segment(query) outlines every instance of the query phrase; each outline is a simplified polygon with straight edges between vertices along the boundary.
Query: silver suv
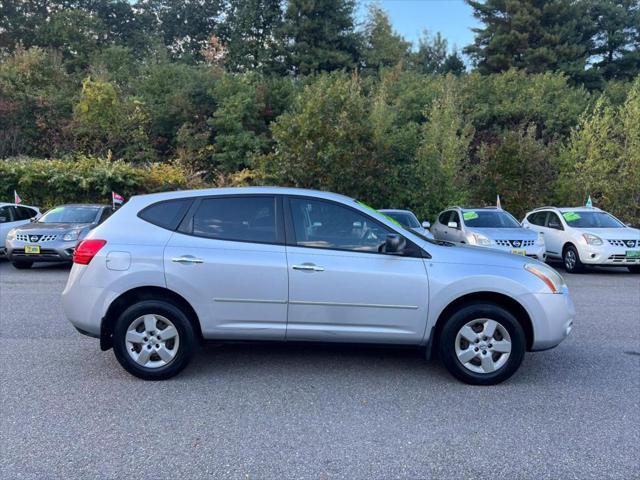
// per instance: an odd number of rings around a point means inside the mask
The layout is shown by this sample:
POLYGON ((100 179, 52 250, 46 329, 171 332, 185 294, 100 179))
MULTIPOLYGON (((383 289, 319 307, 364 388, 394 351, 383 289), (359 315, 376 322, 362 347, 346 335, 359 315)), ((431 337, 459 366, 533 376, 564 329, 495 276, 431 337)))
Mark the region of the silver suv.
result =
POLYGON ((117 359, 128 372, 145 379, 165 379, 184 369, 199 339, 369 343, 411 345, 439 356, 453 375, 471 384, 495 384, 508 378, 518 369, 525 352, 556 347, 571 331, 575 311, 562 277, 553 269, 533 259, 482 249, 440 244, 406 230, 375 210, 350 198, 338 194, 296 189, 258 187, 175 192, 134 197, 107 221, 90 232, 75 250, 73 267, 62 296, 65 315, 81 333, 99 338, 102 350, 113 347, 117 359))
POLYGON ((524 227, 543 235, 545 239, 546 252, 549 258, 562 260, 567 271, 571 273, 582 272, 586 266, 626 267, 633 273, 640 273, 640 230, 629 227, 612 215, 594 207, 576 207, 570 208, 542 207, 528 213, 522 223, 524 227))
POLYGON ((451 207, 439 214, 431 230, 437 240, 441 240, 490 248, 534 258, 545 261, 545 249, 543 236, 523 228, 513 216, 504 210, 494 207, 471 208, 451 207))

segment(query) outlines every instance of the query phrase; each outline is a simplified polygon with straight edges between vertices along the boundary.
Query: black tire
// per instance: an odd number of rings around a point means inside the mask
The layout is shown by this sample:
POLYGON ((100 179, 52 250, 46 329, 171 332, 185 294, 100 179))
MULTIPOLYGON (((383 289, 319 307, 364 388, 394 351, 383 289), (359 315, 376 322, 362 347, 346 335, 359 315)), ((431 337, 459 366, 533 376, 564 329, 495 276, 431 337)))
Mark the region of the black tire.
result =
POLYGON ((569 273, 581 273, 585 271, 585 266, 581 261, 577 249, 572 245, 568 245, 563 252, 563 262, 565 270, 569 273))
POLYGON ((113 337, 113 347, 115 356, 123 368, 133 375, 145 380, 165 380, 179 373, 188 365, 196 345, 194 329, 186 314, 177 306, 166 301, 158 300, 145 300, 136 303, 127 308, 116 321, 113 337), (147 368, 137 363, 127 351, 126 336, 128 328, 135 320, 146 314, 160 315, 171 321, 178 332, 179 340, 178 350, 173 358, 167 365, 155 368, 147 368))
POLYGON ((31 261, 12 261, 12 265, 17 269, 29 269, 33 266, 33 262, 31 261))
POLYGON ((640 274, 640 265, 636 265, 638 266, 629 266, 627 267, 630 272, 636 274, 640 274))
POLYGON ((440 359, 452 375, 462 382, 473 385, 495 385, 508 379, 517 371, 523 359, 526 346, 526 340, 523 328, 513 314, 501 306, 490 303, 477 303, 467 305, 456 311, 447 319, 440 333, 438 341, 438 350, 440 359), (469 322, 475 319, 493 319, 505 328, 511 339, 511 352, 503 366, 490 373, 477 373, 465 367, 457 357, 455 349, 458 332, 469 322))

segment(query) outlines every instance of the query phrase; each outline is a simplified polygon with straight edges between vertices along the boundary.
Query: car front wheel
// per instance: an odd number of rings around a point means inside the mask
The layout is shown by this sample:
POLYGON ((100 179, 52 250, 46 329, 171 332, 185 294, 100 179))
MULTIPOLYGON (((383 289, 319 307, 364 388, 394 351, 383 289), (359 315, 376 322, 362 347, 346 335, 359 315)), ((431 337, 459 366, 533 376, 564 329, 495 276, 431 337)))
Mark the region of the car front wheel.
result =
POLYGON ((572 245, 570 245, 565 248, 563 255, 563 261, 565 269, 568 273, 580 273, 584 271, 584 264, 580 260, 579 255, 577 249, 572 245))
POLYGON ((145 380, 160 380, 167 379, 179 373, 189 363, 195 344, 194 330, 186 314, 174 304, 158 300, 145 300, 134 304, 125 310, 116 321, 113 338, 113 346, 115 355, 120 364, 130 373, 145 380))
POLYGON ((510 312, 498 305, 488 303, 486 304, 471 304, 455 312, 446 322, 441 332, 438 344, 440 357, 447 369, 459 380, 472 385, 492 385, 497 384, 511 377, 519 367, 524 356, 526 342, 522 326, 510 312))

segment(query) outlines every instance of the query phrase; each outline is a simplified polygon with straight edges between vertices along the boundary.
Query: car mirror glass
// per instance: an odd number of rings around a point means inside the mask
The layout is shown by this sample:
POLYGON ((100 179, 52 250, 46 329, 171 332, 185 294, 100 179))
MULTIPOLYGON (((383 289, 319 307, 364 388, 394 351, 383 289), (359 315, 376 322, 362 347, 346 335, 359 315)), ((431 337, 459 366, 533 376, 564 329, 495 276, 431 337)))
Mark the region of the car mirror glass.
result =
POLYGON ((430 222, 429 222, 425 220, 425 221, 422 222, 422 227, 426 229, 430 228, 431 225, 430 222))
POLYGON ((448 222, 447 226, 450 228, 453 228, 457 229, 458 227, 458 226, 457 222, 453 221, 449 222, 448 222))

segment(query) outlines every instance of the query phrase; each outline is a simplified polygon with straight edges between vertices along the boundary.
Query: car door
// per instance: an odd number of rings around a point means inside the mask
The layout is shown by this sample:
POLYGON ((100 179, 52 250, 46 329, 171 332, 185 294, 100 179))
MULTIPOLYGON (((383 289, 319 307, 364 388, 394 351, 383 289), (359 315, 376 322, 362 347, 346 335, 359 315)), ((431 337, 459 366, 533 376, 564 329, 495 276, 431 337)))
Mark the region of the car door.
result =
POLYGON ((385 242, 387 234, 398 233, 357 209, 331 201, 308 197, 289 197, 285 210, 287 233, 287 255, 289 271, 289 300, 287 330, 287 340, 346 341, 418 344, 424 337, 428 304, 428 280, 421 249, 410 243, 407 255, 399 255, 379 253, 379 246, 385 242))
POLYGON ((457 211, 453 210, 449 218, 448 222, 455 222, 456 228, 447 226, 448 232, 448 240, 459 243, 464 241, 464 234, 460 216, 457 211))
POLYGON ((564 227, 560 218, 555 212, 549 211, 546 221, 546 227, 544 231, 544 237, 547 254, 556 257, 562 257, 562 251, 565 236, 564 227))
POLYGON ((272 195, 227 195, 196 199, 177 232, 173 234, 165 248, 164 261, 167 286, 182 295, 203 314, 200 319, 203 333, 206 338, 234 339, 258 339, 281 340, 285 339, 288 292, 288 278, 280 197, 272 195))

